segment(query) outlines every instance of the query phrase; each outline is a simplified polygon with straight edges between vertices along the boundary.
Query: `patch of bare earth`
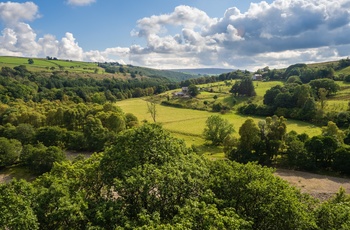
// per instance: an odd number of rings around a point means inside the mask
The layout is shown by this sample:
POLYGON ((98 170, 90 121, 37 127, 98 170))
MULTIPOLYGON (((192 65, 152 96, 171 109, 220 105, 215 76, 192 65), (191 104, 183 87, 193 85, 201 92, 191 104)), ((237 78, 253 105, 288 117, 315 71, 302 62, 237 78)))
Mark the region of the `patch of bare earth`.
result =
POLYGON ((321 175, 305 172, 291 170, 281 169, 277 169, 275 173, 278 176, 287 181, 292 185, 297 187, 301 189, 301 192, 310 194, 310 195, 323 201, 324 200, 328 199, 338 192, 340 187, 343 187, 347 193, 350 193, 350 179, 334 177, 331 176, 321 175))
POLYGON ((11 181, 14 177, 12 175, 6 174, 2 174, 1 172, 0 177, 0 183, 6 183, 11 181))

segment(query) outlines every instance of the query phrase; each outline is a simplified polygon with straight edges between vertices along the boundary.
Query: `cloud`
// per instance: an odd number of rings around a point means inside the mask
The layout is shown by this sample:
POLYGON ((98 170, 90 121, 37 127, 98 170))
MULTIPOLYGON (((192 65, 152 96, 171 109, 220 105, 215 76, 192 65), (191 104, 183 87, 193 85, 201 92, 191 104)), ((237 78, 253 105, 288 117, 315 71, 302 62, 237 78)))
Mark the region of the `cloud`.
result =
POLYGON ((91 4, 95 2, 97 0, 67 0, 67 3, 71 5, 80 6, 90 5, 91 4))
POLYGON ((211 18, 204 12, 194 8, 186 6, 177 6, 172 13, 144 18, 138 21, 137 29, 133 31, 133 35, 144 38, 147 43, 144 47, 138 46, 130 50, 130 60, 150 66, 169 63, 174 60, 178 63, 188 63, 189 57, 192 64, 200 65, 242 67, 248 66, 252 67, 271 62, 274 65, 278 66, 289 61, 304 62, 341 58, 344 53, 338 51, 350 45, 350 19, 350 0, 277 0, 269 4, 268 2, 252 3, 246 12, 242 12, 236 7, 228 8, 222 18, 211 18), (169 31, 175 25, 182 32, 173 37, 169 31), (141 54, 148 54, 145 59, 141 54), (328 48, 331 52, 325 52, 328 48), (270 62, 268 58, 273 58, 270 62), (281 57, 285 58, 279 61, 281 57))
POLYGON ((38 6, 32 2, 19 3, 13 2, 0 2, 0 19, 7 25, 14 25, 21 21, 31 21, 39 17, 38 10, 38 6))
MULTIPOLYGON (((224 67, 247 69, 252 70, 266 66, 275 67, 284 67, 296 63, 335 60, 348 56, 350 51, 350 0, 276 0, 271 3, 264 2, 252 3, 247 11, 243 12, 234 6, 226 10, 221 18, 211 18, 204 11, 188 6, 177 6, 172 13, 155 15, 138 20, 135 28, 131 34, 145 40, 145 45, 135 44, 129 47, 113 47, 102 50, 95 50, 85 51, 80 47, 73 34, 67 32, 61 39, 49 34, 39 38, 27 22, 39 18, 38 7, 33 3, 0 3, 0 19, 7 27, 1 31, 0 40, 0 55, 37 56, 43 57, 52 56, 64 59, 105 62, 112 61, 125 62, 136 65, 163 68, 203 67, 224 67)), ((70 0, 68 4, 81 5, 89 4, 95 1, 86 1, 70 0)))
POLYGON ((35 40, 36 40, 36 35, 32 29, 28 24, 22 23, 18 23, 15 27, 11 28, 5 28, 2 32, 2 36, 0 36, 0 47, 2 47, 5 51, 5 49, 10 52, 21 54, 28 54, 28 56, 36 56, 40 52, 41 48, 37 43, 35 40))
POLYGON ((75 41, 75 39, 72 33, 67 32, 63 38, 61 40, 58 47, 59 47, 58 56, 63 59, 69 59, 78 60, 82 60, 83 58, 83 50, 75 41))

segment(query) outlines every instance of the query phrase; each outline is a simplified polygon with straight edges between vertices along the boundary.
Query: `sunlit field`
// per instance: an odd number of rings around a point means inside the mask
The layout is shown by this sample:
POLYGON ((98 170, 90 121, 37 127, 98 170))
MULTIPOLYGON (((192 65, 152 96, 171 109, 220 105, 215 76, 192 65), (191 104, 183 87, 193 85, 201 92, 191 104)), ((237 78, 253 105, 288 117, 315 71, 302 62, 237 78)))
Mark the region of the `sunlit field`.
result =
MULTIPOLYGON (((205 144, 202 134, 205 127, 205 120, 211 115, 217 114, 228 120, 233 124, 236 131, 234 135, 238 136, 238 131, 241 126, 248 117, 249 116, 242 116, 233 112, 222 115, 219 113, 214 113, 206 111, 202 111, 189 109, 182 109, 158 105, 156 106, 157 112, 156 121, 162 124, 165 129, 171 132, 174 136, 185 140, 186 144, 189 146, 193 145, 202 146, 205 144)), ((153 122, 150 114, 147 109, 147 101, 139 98, 134 99, 130 99, 117 102, 117 105, 120 106, 125 113, 132 113, 137 116, 140 122, 144 121, 153 122)), ((322 132, 320 128, 304 122, 292 120, 287 120, 287 132, 293 130, 299 133, 306 133, 310 136, 318 135, 322 132)), ((251 117, 257 123, 266 118, 260 117, 251 117)), ((214 151, 210 147, 207 152, 214 151)))
POLYGON ((16 66, 22 65, 26 66, 28 70, 33 71, 51 71, 50 67, 51 68, 53 67, 58 71, 61 65, 63 67, 65 71, 81 73, 82 72, 94 72, 94 69, 99 68, 96 63, 82 62, 66 60, 49 60, 41 58, 31 58, 35 61, 34 62, 33 64, 28 64, 28 59, 30 58, 18 57, 14 57, 0 56, 0 68, 4 66, 10 67, 12 68, 16 66))

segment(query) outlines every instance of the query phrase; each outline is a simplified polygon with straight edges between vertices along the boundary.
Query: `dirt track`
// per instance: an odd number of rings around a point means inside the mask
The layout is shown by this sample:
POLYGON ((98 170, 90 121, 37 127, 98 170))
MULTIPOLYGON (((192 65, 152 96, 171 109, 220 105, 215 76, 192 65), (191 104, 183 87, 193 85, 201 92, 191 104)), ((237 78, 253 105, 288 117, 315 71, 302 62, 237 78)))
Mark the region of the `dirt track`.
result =
POLYGON ((301 191, 309 194, 321 200, 325 200, 331 197, 338 192, 339 188, 342 187, 346 190, 347 193, 350 193, 350 179, 341 178, 333 177, 304 172, 289 170, 281 169, 277 169, 275 174, 287 181, 291 184, 301 189, 301 191))

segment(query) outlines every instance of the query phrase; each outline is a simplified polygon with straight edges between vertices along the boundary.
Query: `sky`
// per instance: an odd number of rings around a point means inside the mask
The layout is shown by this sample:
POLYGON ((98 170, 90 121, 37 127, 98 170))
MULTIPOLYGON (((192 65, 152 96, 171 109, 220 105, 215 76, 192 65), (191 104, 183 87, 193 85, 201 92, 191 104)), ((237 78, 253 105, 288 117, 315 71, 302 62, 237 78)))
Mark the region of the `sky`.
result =
POLYGON ((348 57, 350 52, 350 0, 276 0, 260 1, 238 0, 127 0, 39 0, 35 1, 14 1, 0 2, 0 56, 44 57, 48 56, 63 59, 97 62, 116 62, 162 69, 187 68, 222 68, 256 70, 268 66, 272 68, 282 68, 297 63, 307 63, 337 60, 348 57))

